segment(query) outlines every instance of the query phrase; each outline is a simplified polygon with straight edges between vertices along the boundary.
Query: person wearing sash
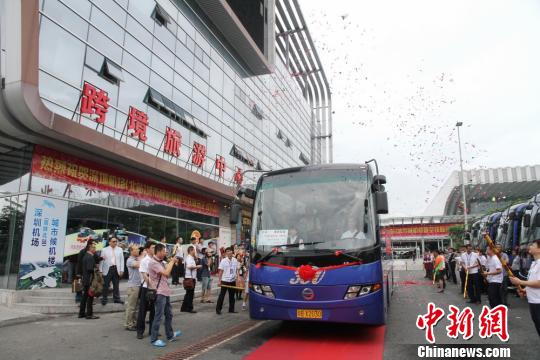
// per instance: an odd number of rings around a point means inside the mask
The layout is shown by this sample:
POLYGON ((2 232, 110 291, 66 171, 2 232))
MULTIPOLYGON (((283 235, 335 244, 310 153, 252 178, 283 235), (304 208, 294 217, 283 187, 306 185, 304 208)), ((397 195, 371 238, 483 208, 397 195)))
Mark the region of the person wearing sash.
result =
POLYGON ((435 258, 434 267, 433 284, 437 283, 438 288, 439 288, 438 292, 443 293, 446 286, 445 280, 444 278, 446 270, 445 267, 445 259, 438 248, 432 251, 435 258))

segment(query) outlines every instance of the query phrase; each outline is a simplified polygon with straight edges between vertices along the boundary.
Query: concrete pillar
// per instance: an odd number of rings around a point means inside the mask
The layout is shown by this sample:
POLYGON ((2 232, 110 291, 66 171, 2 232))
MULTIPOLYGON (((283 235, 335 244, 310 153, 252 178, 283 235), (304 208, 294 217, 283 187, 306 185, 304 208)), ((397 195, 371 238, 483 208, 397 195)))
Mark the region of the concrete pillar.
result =
POLYGON ((421 254, 423 258, 425 251, 425 245, 423 237, 421 240, 421 254))

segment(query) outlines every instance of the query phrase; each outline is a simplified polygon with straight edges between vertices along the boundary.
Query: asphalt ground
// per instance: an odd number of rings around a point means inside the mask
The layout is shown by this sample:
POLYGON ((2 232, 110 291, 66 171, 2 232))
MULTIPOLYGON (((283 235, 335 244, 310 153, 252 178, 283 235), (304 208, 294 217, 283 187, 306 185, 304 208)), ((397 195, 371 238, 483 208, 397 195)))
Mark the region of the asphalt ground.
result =
MULTIPOLYGON (((463 310, 466 305, 457 285, 449 284, 446 292, 440 295, 420 271, 396 271, 396 284, 386 326, 382 328, 366 326, 305 322, 250 321, 247 312, 241 310, 238 302, 236 308, 240 313, 217 315, 213 304, 194 303, 198 314, 179 313, 180 304, 173 305, 173 328, 182 330, 183 334, 179 340, 163 349, 156 349, 150 345, 148 336, 142 340, 136 339, 135 333, 123 330, 123 313, 105 314, 98 320, 80 320, 74 315, 0 328, 0 359, 149 359, 179 359, 184 358, 207 359, 278 359, 365 359, 376 360, 384 353, 384 359, 418 359, 417 352, 418 346, 427 344, 423 332, 415 326, 417 316, 426 313, 427 305, 430 301, 448 312, 448 305, 453 304, 463 310), (382 331, 384 336, 374 336, 382 331)), ((483 339, 478 336, 478 319, 481 309, 477 304, 471 306, 475 314, 474 327, 474 336, 468 340, 447 338, 446 334, 447 318, 442 319, 435 328, 436 345, 470 346, 474 345, 511 348, 512 359, 539 359, 540 343, 531 321, 526 301, 509 294, 509 309, 508 326, 511 340, 503 344, 496 336, 490 339, 483 339)), ((487 296, 483 296, 483 303, 487 305, 487 296)))

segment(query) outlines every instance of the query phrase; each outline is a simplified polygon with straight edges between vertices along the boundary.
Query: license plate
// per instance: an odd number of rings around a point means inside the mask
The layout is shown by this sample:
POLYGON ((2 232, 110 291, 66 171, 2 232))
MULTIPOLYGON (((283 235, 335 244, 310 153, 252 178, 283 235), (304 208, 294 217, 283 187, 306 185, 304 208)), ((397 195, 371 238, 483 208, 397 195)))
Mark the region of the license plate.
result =
POLYGON ((322 319, 322 310, 304 309, 297 309, 297 318, 312 319, 322 319))

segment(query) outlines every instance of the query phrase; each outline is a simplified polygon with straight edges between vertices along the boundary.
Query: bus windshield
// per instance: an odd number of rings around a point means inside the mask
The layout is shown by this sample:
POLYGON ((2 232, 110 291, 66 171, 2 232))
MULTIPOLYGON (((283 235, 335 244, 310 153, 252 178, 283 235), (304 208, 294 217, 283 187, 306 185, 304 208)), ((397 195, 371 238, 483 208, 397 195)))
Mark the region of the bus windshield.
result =
POLYGON ((276 247, 281 247, 281 252, 303 252, 322 250, 351 250, 369 247, 375 244, 374 228, 371 203, 369 197, 369 187, 365 170, 352 170, 302 171, 265 177, 260 185, 255 202, 253 217, 253 229, 256 251, 262 253, 270 251, 276 247))

